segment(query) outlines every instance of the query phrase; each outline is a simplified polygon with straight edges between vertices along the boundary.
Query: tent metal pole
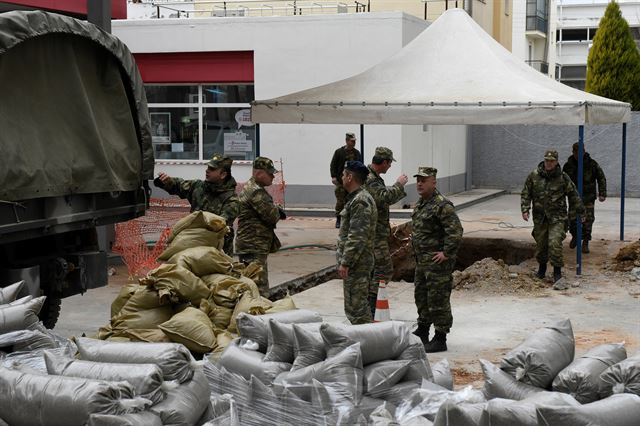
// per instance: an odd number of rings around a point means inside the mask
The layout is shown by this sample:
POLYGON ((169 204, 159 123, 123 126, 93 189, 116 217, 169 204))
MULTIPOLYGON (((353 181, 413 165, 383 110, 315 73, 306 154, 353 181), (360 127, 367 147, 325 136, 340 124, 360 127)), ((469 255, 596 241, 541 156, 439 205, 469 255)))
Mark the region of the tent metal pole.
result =
POLYGON ((360 124, 360 150, 362 158, 362 162, 364 163, 365 154, 364 149, 365 149, 364 140, 364 124, 360 124))
MULTIPOLYGON (((580 199, 582 200, 583 190, 583 167, 584 145, 584 125, 579 125, 578 158, 577 187, 580 199)), ((576 248, 577 264, 576 275, 581 275, 582 263, 582 223, 580 214, 576 214, 576 237, 577 243, 576 248)))
POLYGON ((624 222, 625 200, 625 186, 626 164, 626 143, 627 123, 623 123, 622 132, 622 160, 621 173, 620 206, 620 241, 624 241, 624 222))

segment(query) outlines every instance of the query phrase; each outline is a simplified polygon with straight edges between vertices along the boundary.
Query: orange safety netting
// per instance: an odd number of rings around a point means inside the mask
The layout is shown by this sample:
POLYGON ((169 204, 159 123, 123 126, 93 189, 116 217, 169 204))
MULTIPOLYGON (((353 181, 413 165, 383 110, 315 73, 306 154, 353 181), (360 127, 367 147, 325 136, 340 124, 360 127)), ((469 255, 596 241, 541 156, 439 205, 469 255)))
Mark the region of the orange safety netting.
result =
MULTIPOLYGON (((125 222, 115 224, 115 241, 112 250, 120 255, 131 276, 142 276, 161 264, 156 259, 166 248, 171 229, 177 221, 190 213, 190 204, 185 200, 174 196, 167 198, 151 198, 148 208, 144 216, 125 222)), ((286 185, 281 171, 275 175, 272 185, 266 188, 276 204, 284 206, 285 200, 285 191, 286 185)), ((241 191, 245 183, 237 183, 236 194, 241 191)))

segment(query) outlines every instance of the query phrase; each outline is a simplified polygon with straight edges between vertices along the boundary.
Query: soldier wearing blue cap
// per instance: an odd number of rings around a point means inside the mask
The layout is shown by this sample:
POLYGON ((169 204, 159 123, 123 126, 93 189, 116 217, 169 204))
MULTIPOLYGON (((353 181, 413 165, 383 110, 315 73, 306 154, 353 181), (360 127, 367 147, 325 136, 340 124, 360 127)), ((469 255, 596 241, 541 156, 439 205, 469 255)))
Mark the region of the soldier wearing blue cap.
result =
POLYGON ((374 199, 363 186, 368 174, 368 169, 361 161, 346 161, 341 178, 343 187, 348 194, 346 198, 344 208, 341 212, 341 223, 337 247, 337 259, 339 276, 343 279, 344 305, 345 313, 351 324, 360 324, 369 323, 373 320, 368 300, 369 286, 374 265, 373 248, 377 218, 377 211, 374 199))

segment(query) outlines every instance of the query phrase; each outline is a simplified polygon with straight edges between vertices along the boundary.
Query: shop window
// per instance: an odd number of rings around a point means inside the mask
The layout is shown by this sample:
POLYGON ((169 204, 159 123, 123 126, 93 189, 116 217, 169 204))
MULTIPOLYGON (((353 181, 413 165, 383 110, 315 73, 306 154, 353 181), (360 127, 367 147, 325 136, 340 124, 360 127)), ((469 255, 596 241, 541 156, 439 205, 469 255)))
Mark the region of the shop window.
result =
POLYGON ((254 85, 208 85, 145 85, 151 121, 153 146, 156 160, 191 160, 206 161, 215 153, 223 153, 237 160, 253 160, 256 155, 256 145, 257 131, 256 126, 249 122, 250 101, 254 99, 254 85))

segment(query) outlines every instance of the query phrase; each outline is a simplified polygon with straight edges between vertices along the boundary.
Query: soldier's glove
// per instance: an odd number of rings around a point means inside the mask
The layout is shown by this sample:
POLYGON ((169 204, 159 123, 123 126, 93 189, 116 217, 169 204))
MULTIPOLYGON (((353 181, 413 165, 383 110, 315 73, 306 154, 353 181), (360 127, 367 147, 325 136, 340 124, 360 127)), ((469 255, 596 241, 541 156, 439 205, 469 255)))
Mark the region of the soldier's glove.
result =
POLYGON ((163 183, 159 177, 156 177, 153 181, 155 187, 162 188, 163 188, 164 184, 163 183))
POLYGON ((280 219, 283 220, 287 218, 287 216, 284 209, 282 207, 278 206, 279 214, 280 219))

